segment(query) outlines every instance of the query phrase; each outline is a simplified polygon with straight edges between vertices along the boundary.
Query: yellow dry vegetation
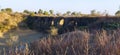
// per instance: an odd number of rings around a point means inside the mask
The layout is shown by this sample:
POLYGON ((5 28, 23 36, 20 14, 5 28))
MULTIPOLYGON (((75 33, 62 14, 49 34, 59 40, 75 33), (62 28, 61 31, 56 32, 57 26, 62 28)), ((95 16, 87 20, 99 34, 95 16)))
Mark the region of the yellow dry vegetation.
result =
POLYGON ((18 26, 18 22, 19 24, 23 19, 23 15, 19 13, 17 13, 9 14, 4 12, 0 12, 0 36, 2 36, 2 34, 12 29, 17 27, 18 26))
POLYGON ((50 31, 51 35, 53 35, 54 36, 58 34, 58 29, 54 27, 51 27, 51 33, 50 31))

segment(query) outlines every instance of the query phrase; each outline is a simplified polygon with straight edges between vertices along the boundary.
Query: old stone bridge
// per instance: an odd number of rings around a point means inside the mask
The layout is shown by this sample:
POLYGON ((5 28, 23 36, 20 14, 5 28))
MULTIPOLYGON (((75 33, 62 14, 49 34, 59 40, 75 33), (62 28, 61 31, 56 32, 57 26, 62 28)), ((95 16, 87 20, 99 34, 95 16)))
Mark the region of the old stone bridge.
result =
POLYGON ((50 30, 52 26, 53 27, 58 28, 59 31, 57 32, 61 34, 61 33, 69 31, 73 31, 77 28, 81 28, 94 29, 101 29, 105 27, 110 27, 111 24, 111 26, 114 25, 112 26, 116 25, 117 27, 120 26, 120 17, 106 17, 108 16, 100 17, 47 17, 33 16, 27 16, 26 22, 28 27, 31 29, 36 30, 41 32, 44 31, 50 30))

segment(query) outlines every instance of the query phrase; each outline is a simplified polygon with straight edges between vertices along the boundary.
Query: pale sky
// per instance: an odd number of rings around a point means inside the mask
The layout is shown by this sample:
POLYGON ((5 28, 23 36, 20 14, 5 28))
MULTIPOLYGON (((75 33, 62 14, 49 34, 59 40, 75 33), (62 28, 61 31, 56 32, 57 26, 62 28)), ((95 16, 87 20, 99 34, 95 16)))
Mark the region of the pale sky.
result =
POLYGON ((39 9, 48 10, 52 9, 56 12, 60 12, 62 13, 66 11, 75 11, 79 12, 79 11, 83 13, 90 13, 90 11, 94 9, 98 11, 103 12, 104 12, 106 9, 109 14, 114 14, 118 9, 119 11, 120 1, 120 0, 0 0, 0 7, 3 8, 7 8, 7 7, 11 8, 15 11, 22 11, 26 9, 29 10, 34 11, 38 11, 39 9))

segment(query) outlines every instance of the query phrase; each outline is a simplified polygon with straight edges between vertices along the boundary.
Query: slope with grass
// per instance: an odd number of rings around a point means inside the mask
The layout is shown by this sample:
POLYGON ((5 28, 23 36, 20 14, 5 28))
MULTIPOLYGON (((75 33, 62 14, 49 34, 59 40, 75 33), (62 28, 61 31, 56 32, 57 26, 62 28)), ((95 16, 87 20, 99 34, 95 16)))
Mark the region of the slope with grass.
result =
POLYGON ((9 31, 9 30, 17 28, 20 22, 22 22, 24 19, 24 15, 20 13, 12 13, 0 12, 0 37, 3 37, 3 34, 9 31))

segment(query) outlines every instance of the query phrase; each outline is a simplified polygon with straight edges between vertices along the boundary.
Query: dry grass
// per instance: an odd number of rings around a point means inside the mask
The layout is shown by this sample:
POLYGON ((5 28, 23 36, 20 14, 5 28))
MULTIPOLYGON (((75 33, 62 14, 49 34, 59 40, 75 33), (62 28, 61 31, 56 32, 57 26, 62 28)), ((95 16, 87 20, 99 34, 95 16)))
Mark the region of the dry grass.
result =
POLYGON ((9 54, 15 55, 18 54, 24 55, 22 54, 30 55, 28 54, 33 55, 120 55, 120 30, 110 31, 108 32, 104 30, 102 31, 95 31, 91 33, 86 31, 76 31, 64 34, 54 37, 43 38, 43 39, 36 41, 30 44, 30 47, 28 48, 28 45, 24 45, 27 46, 27 47, 24 48, 24 52, 23 50, 21 51, 16 50, 19 52, 13 51, 9 54))
POLYGON ((9 14, 4 12, 0 12, 0 37, 3 37, 3 34, 9 31, 10 30, 15 28, 18 27, 19 23, 23 21, 24 20, 24 16, 22 14, 18 13, 9 14))
POLYGON ((50 34, 54 36, 58 34, 58 29, 54 27, 51 27, 50 34))

